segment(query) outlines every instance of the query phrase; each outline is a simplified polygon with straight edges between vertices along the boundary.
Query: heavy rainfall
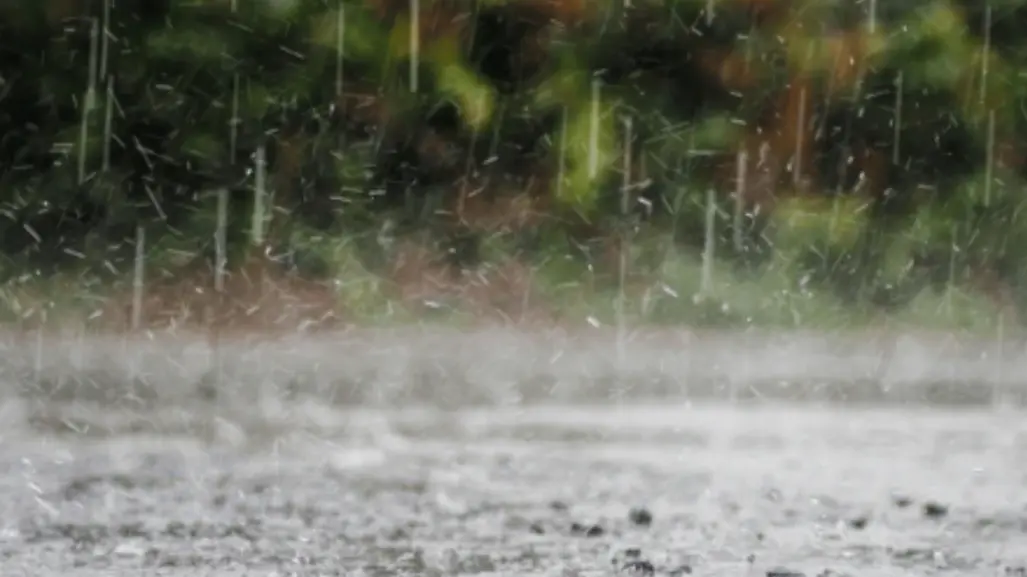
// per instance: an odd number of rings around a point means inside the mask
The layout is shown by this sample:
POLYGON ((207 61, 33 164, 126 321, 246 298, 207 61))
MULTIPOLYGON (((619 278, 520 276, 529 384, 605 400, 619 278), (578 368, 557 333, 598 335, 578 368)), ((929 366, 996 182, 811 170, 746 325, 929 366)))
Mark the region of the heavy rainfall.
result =
POLYGON ((0 573, 4 575, 327 575, 768 576, 1027 575, 1027 224, 1027 0, 41 0, 0 3, 0 573))

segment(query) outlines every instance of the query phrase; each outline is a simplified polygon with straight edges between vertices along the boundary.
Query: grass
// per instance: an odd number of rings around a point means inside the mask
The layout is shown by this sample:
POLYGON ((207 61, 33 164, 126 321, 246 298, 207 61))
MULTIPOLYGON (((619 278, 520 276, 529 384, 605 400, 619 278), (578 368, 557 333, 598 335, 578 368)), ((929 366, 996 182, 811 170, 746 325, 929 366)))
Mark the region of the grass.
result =
MULTIPOLYGON (((399 326, 425 322, 465 327, 483 320, 514 324, 528 320, 576 326, 617 324, 617 307, 623 301, 625 322, 632 326, 687 326, 692 327, 842 330, 881 327, 994 335, 1002 312, 983 296, 953 286, 940 293, 926 288, 905 306, 887 314, 847 303, 825 287, 801 287, 787 259, 780 257, 754 271, 742 271, 725 260, 714 263, 710 291, 703 292, 701 256, 656 237, 640 241, 633 248, 623 293, 609 264, 578 257, 558 248, 525 257, 517 253, 503 236, 487 240, 482 251, 484 262, 477 270, 454 274, 440 266, 440 257, 416 242, 394 244, 379 263, 370 266, 357 239, 298 233, 291 243, 297 250, 320 263, 318 291, 296 291, 294 283, 310 281, 279 274, 270 282, 277 299, 269 299, 265 290, 257 302, 240 302, 241 309, 296 307, 317 299, 328 300, 322 310, 332 309, 348 324, 363 326, 399 326)), ((51 278, 23 276, 0 287, 0 320, 14 327, 55 326, 82 323, 102 329, 126 323, 131 300, 131 279, 101 281, 94 275, 71 271, 51 278)), ((147 277, 185 278, 157 253, 147 260, 166 270, 149 272, 147 277)), ((159 303, 168 309, 185 305, 167 300, 186 299, 203 287, 186 287, 159 303)), ((307 321, 271 311, 285 328, 307 321)), ((1013 333, 1012 321, 1004 322, 1006 333, 1013 333)), ((256 296, 228 296, 245 301, 256 296)))

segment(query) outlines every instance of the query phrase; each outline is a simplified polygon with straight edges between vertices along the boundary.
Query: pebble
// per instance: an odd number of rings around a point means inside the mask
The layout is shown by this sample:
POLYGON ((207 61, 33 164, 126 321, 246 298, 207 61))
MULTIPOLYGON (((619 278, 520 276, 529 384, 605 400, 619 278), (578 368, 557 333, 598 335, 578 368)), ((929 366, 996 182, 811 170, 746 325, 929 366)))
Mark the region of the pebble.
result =
POLYGON ((863 515, 852 518, 848 522, 848 526, 852 528, 852 529, 861 530, 865 529, 868 525, 870 520, 868 516, 863 515))
POLYGON ((621 570, 632 575, 639 576, 651 576, 655 574, 655 568, 651 562, 644 560, 633 560, 624 565, 621 570))
POLYGON ((898 508, 906 508, 912 505, 913 501, 910 497, 899 495, 892 497, 893 504, 898 508))
POLYGON ((586 537, 599 537, 605 534, 605 530, 601 525, 595 524, 586 527, 585 525, 577 522, 572 522, 570 529, 570 533, 577 535, 583 535, 586 537))
POLYGON ((948 506, 936 502, 930 501, 925 503, 922 508, 923 515, 928 518, 936 519, 944 517, 948 514, 948 506))
POLYGON ((805 577, 804 573, 786 568, 779 567, 771 569, 766 572, 766 577, 805 577))
POLYGON ((634 525, 647 527, 651 525, 653 520, 653 515, 648 509, 641 507, 631 508, 628 514, 628 518, 634 525))

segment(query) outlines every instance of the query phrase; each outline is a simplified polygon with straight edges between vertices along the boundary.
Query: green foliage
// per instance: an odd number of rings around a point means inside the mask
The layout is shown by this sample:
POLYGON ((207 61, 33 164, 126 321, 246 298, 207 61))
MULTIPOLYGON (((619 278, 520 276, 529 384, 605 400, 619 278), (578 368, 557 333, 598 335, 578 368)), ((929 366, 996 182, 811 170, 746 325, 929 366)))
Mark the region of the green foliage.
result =
POLYGON ((257 148, 267 149, 267 185, 275 204, 272 244, 283 250, 303 245, 301 230, 324 241, 305 250, 333 254, 346 245, 346 262, 373 258, 333 236, 373 234, 387 217, 443 235, 464 229, 452 210, 471 189, 496 198, 533 186, 552 199, 546 234, 569 240, 568 247, 554 241, 536 264, 574 280, 584 269, 572 246, 621 231, 627 221, 674 236, 673 254, 697 255, 705 242, 705 190, 718 191, 717 258, 749 262, 790 290, 809 289, 841 302, 888 309, 924 300, 928 287, 965 287, 976 271, 992 271, 1015 289, 1027 286, 1027 223, 1023 211, 1027 93, 1027 1, 934 0, 916 5, 881 2, 873 24, 848 3, 825 0, 751 2, 721 0, 707 21, 705 0, 611 2, 457 1, 408 3, 379 0, 332 0, 108 2, 86 1, 3 3, 0 12, 0 251, 21 264, 125 269, 136 224, 144 223, 156 247, 208 257, 214 222, 212 190, 232 190, 231 254, 244 255, 257 148), (735 158, 740 146, 749 152, 745 251, 731 248, 735 158), (619 215, 625 153, 631 151, 630 215, 619 215), (626 119, 631 119, 633 140, 626 141, 626 119))

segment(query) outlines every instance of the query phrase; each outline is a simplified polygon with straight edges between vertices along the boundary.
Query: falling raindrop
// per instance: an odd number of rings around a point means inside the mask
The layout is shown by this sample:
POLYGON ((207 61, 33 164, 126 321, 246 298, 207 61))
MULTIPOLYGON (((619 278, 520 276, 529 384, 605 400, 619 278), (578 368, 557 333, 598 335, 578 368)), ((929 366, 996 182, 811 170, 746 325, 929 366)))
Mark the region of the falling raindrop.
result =
POLYGON ((716 193, 713 188, 708 188, 706 198, 705 231, 700 294, 704 298, 708 296, 712 293, 713 275, 713 270, 715 255, 715 231, 717 207, 716 206, 716 193))
POLYGON ((89 127, 91 114, 95 106, 96 94, 97 57, 99 36, 97 19, 91 18, 89 65, 89 74, 87 88, 82 108, 78 157, 78 183, 81 184, 85 182, 87 175, 87 165, 89 134, 89 127))
POLYGON ((217 191, 217 205, 215 239, 215 254, 214 283, 215 291, 219 294, 223 293, 227 259, 227 222, 228 200, 228 189, 222 188, 217 191))
POLYGON ((738 150, 736 164, 736 187, 734 195, 733 236, 733 247, 737 254, 743 250, 743 216, 745 200, 748 157, 748 152, 743 144, 738 150))
POLYGON ((798 114, 796 130, 795 156, 793 168, 793 184, 799 186, 802 177, 803 163, 803 150, 806 124, 807 90, 804 86, 800 91, 799 109, 798 114))
POLYGON ((343 96, 343 80, 344 58, 345 51, 344 47, 345 37, 345 0, 339 0, 338 5, 336 25, 336 52, 335 75, 335 88, 337 97, 343 96))
MULTIPOLYGON (((232 80, 231 114, 230 123, 229 148, 229 161, 232 166, 236 164, 238 141, 238 133, 241 120, 239 116, 240 100, 240 78, 238 72, 234 72, 232 80)), ((231 11, 234 15, 238 10, 237 0, 231 0, 231 11)))
POLYGON ((998 315, 996 333, 996 341, 995 372, 994 383, 992 393, 992 402, 993 408, 997 410, 1002 408, 1005 404, 1005 376, 1004 365, 1005 361, 1006 319, 1006 315, 1004 310, 1000 310, 998 315))
POLYGON ((264 144, 257 147, 255 155, 255 180, 253 210, 251 228, 251 242, 256 247, 262 246, 264 242, 266 215, 265 203, 266 201, 265 178, 266 168, 266 153, 264 144))
POLYGON ((894 129, 892 163, 897 166, 900 162, 900 154, 903 99, 904 77, 901 70, 897 75, 895 82, 896 89, 894 119, 894 129))
POLYGON ((629 115, 624 118, 623 182, 621 194, 621 217, 623 221, 618 266, 618 296, 616 308, 617 324, 617 354, 618 370, 622 369, 625 360, 624 343, 626 326, 625 315, 626 303, 625 288, 629 253, 631 249, 627 219, 630 207, 633 127, 633 121, 629 115))
POLYGON ((34 379, 37 385, 41 385, 44 353, 45 349, 44 342, 44 328, 45 310, 38 326, 35 332, 35 336, 34 369, 34 379))
POLYGON ((956 286, 956 261, 959 250, 958 242, 959 234, 959 227, 958 223, 953 223, 951 232, 952 240, 952 244, 950 248, 950 253, 948 267, 948 274, 945 295, 945 302, 946 312, 949 319, 953 319, 953 297, 956 286))
POLYGON ((101 80, 105 80, 107 76, 109 48, 110 24, 110 13, 112 0, 103 0, 102 30, 102 35, 99 78, 101 80))
POLYGON ((113 76, 107 76, 107 82, 105 102, 104 133, 103 158, 103 171, 106 172, 110 170, 111 144, 113 137, 113 113, 114 103, 113 76))
POLYGON ((145 288, 145 228, 141 225, 137 225, 134 265, 133 290, 132 310, 131 327, 133 331, 138 331, 141 326, 142 319, 143 299, 145 288))
POLYGON ((989 207, 991 203, 994 163, 995 133, 995 110, 990 110, 988 114, 987 138, 985 176, 984 189, 984 203, 985 207, 989 207))
POLYGON ((980 104, 984 106, 987 95, 987 88, 989 69, 989 62, 991 47, 992 8, 989 2, 985 7, 984 26, 983 34, 984 38, 981 60, 981 76, 980 99, 980 104))
POLYGON ((563 198, 565 182, 566 160, 568 120, 568 113, 567 106, 563 106, 561 113, 561 124, 559 145, 558 158, 558 170, 556 186, 557 186, 557 198, 563 198))
POLYGON ((419 0, 410 0, 410 44, 409 48, 410 52, 410 90, 414 93, 418 92, 420 49, 420 11, 419 0))
POLYGON ((591 108, 589 142, 588 167, 588 176, 591 181, 598 176, 599 160, 599 132, 600 110, 600 92, 601 82, 599 78, 593 78, 592 83, 591 108))

